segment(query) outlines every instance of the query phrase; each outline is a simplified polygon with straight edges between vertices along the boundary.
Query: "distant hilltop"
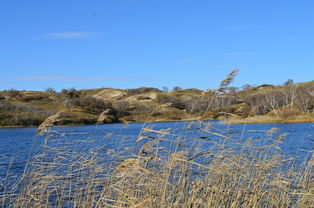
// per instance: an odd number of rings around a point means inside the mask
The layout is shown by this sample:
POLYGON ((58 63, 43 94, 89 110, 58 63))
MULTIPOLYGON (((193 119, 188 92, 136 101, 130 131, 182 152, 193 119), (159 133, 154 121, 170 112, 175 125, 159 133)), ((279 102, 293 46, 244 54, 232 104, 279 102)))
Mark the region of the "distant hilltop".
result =
POLYGON ((0 126, 7 127, 38 126, 50 116, 55 115, 54 125, 106 124, 104 123, 127 122, 170 121, 183 120, 194 120, 198 119, 207 120, 221 120, 241 123, 246 122, 252 123, 279 122, 313 122, 314 98, 314 81, 294 84, 292 80, 289 80, 282 85, 277 86, 266 84, 258 86, 245 85, 240 89, 233 87, 226 87, 221 91, 215 90, 183 89, 176 87, 169 92, 166 87, 162 90, 156 88, 144 87, 133 89, 119 89, 105 88, 85 90, 68 89, 64 89, 59 92, 55 92, 51 87, 44 91, 20 91, 12 89, 10 90, 0 91, 0 126))

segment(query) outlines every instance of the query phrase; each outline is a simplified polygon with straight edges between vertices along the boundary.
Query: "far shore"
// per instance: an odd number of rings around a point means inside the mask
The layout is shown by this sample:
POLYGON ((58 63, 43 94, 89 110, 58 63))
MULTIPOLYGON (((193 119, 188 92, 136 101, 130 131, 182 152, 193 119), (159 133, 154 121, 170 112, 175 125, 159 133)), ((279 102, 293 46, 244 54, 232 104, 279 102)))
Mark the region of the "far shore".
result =
MULTIPOLYGON (((224 124, 258 124, 279 123, 283 123, 281 124, 290 123, 314 123, 314 114, 313 113, 309 114, 300 115, 293 117, 283 118, 272 116, 266 116, 264 115, 246 118, 232 117, 227 119, 221 120, 210 120, 213 121, 219 121, 224 124)), ((171 122, 194 121, 201 120, 197 118, 191 118, 189 119, 183 119, 179 120, 169 119, 161 119, 153 120, 141 121, 123 122, 119 122, 120 124, 127 123, 135 123, 156 122, 171 122)), ((0 126, 0 129, 11 128, 35 128, 39 126, 31 125, 33 126, 0 126)), ((97 123, 91 124, 78 123, 78 124, 56 125, 58 127, 79 126, 92 125, 97 125, 97 123)), ((109 123, 112 124, 114 123, 109 123)))

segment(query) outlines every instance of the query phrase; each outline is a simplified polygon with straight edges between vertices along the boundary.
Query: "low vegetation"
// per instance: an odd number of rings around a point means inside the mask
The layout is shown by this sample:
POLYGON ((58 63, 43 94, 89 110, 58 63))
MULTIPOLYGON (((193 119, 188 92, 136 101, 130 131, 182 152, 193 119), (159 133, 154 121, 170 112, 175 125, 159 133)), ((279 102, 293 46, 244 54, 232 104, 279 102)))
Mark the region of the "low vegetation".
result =
POLYGON ((242 90, 222 84, 217 90, 209 90, 203 91, 196 89, 183 89, 176 87, 170 92, 164 87, 163 91, 156 88, 151 88, 143 87, 135 89, 128 89, 124 90, 118 89, 105 88, 90 90, 63 89, 60 93, 55 92, 52 88, 47 88, 45 92, 23 91, 18 91, 13 89, 0 92, 0 115, 1 119, 0 126, 21 126, 38 125, 49 116, 58 111, 69 112, 74 115, 77 111, 80 114, 84 113, 90 119, 72 119, 67 116, 67 121, 59 123, 77 124, 96 123, 98 115, 107 110, 111 109, 117 112, 115 120, 122 122, 137 122, 171 120, 195 120, 199 119, 222 120, 232 120, 239 123, 248 122, 297 122, 302 121, 309 122, 313 122, 314 118, 310 116, 314 109, 314 81, 302 83, 294 84, 292 80, 289 80, 282 85, 278 86, 264 84, 256 87, 249 85, 243 85, 242 90))

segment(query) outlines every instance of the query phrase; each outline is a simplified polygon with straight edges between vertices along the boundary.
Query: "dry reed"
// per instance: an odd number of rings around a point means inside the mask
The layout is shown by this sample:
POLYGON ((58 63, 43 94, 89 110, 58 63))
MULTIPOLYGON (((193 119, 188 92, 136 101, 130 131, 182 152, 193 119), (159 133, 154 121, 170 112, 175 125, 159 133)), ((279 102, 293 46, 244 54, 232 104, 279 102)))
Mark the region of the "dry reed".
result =
MULTIPOLYGON (((0 203, 2 207, 132 207, 147 208, 170 207, 211 207, 215 208, 228 207, 314 207, 314 162, 313 149, 308 152, 301 164, 296 158, 290 158, 282 153, 279 146, 284 140, 285 135, 273 136, 279 130, 274 128, 266 132, 263 138, 249 138, 245 140, 240 136, 236 136, 226 131, 218 129, 209 123, 199 121, 188 124, 178 132, 173 129, 159 130, 144 126, 138 138, 131 142, 131 146, 123 148, 120 144, 127 141, 123 137, 114 142, 116 147, 89 145, 93 148, 84 149, 90 141, 73 141, 48 130, 57 117, 52 117, 41 126, 38 133, 47 137, 40 153, 33 157, 29 162, 28 168, 22 179, 16 186, 2 194, 0 203)), ((238 70, 234 70, 220 86, 219 90, 223 90, 233 79, 238 70)), ((107 135, 105 141, 110 142, 113 134, 107 135)))
MULTIPOLYGON (((175 134, 162 130, 155 130, 151 127, 145 129, 145 131, 128 151, 128 155, 121 151, 102 147, 92 148, 87 151, 80 151, 64 146, 71 141, 62 141, 58 138, 59 146, 52 145, 58 135, 51 136, 45 146, 44 150, 33 158, 27 172, 14 193, 8 191, 2 195, 1 206, 6 207, 165 207, 314 207, 314 162, 313 151, 308 153, 309 160, 304 160, 302 165, 294 166, 295 159, 281 154, 278 144, 284 140, 284 136, 274 136, 269 133, 277 132, 276 128, 264 133, 267 144, 253 139, 248 139, 242 142, 227 133, 217 133, 216 129, 210 125, 194 123, 179 134, 175 134), (207 136, 202 136, 191 138, 179 136, 187 133, 197 124, 201 127, 202 132, 206 132, 207 136)), ((86 146, 86 141, 74 141, 86 146)))

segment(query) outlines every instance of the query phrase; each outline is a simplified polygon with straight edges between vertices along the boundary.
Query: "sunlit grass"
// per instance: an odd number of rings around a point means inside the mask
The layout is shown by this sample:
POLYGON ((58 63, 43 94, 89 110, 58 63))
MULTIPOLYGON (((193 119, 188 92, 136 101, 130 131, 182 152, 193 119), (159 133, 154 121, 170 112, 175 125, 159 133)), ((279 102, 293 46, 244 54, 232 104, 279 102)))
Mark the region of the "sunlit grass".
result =
POLYGON ((134 141, 124 138, 118 140, 111 138, 109 134, 104 135, 105 144, 100 146, 94 145, 92 139, 80 140, 69 140, 66 136, 49 130, 49 126, 43 127, 48 129, 45 133, 40 152, 28 162, 28 167, 20 182, 11 190, 6 189, 1 198, 1 206, 28 207, 314 207, 314 163, 313 150, 307 153, 302 162, 281 153, 280 143, 284 142, 284 134, 281 138, 274 134, 278 129, 272 129, 265 133, 263 138, 249 138, 245 139, 222 130, 214 128, 210 123, 194 122, 178 130, 171 129, 159 130, 149 126, 144 126, 138 138, 134 141))
POLYGON ((263 115, 245 118, 241 118, 235 117, 233 118, 231 117, 224 122, 231 124, 236 124, 255 123, 313 123, 314 121, 314 114, 312 113, 305 113, 301 114, 289 117, 283 118, 276 116, 263 115))

